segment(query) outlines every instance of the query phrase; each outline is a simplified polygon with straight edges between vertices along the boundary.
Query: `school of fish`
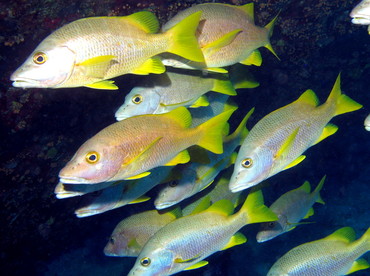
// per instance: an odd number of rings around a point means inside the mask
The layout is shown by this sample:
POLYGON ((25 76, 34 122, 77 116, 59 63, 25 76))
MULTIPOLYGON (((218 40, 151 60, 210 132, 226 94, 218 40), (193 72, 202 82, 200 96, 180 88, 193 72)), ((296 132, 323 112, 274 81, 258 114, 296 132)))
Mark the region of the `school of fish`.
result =
MULTIPOLYGON (((245 117, 231 133, 229 119, 239 107, 232 100, 232 96, 259 85, 247 71, 246 66, 261 66, 262 58, 258 48, 265 47, 278 58, 270 42, 277 15, 263 28, 254 24, 254 3, 241 6, 215 3, 196 4, 178 13, 161 27, 155 15, 147 10, 124 16, 104 16, 79 19, 56 30, 43 40, 20 67, 10 77, 16 88, 60 88, 85 87, 108 90, 118 90, 112 78, 127 74, 147 75, 147 82, 134 88, 128 93, 122 106, 115 112, 116 122, 99 131, 79 147, 59 173, 59 182, 55 189, 56 198, 85 197, 84 205, 75 211, 77 218, 92 216, 130 204, 152 200, 145 194, 157 186, 157 197, 153 203, 156 208, 126 217, 115 227, 104 250, 105 256, 136 257, 136 262, 128 275, 172 275, 181 271, 201 268, 209 263, 205 259, 216 252, 246 243, 247 239, 240 230, 249 224, 260 223, 260 229, 256 237, 259 243, 266 242, 312 221, 302 221, 314 215, 313 206, 316 202, 325 204, 321 196, 325 175, 312 192, 308 181, 296 189, 283 193, 268 208, 264 203, 261 182, 303 162, 306 150, 335 133, 339 129, 329 121, 335 116, 360 109, 362 105, 342 93, 340 73, 325 103, 320 104, 313 90, 306 90, 297 100, 266 115, 248 131, 246 124, 254 109, 241 111, 245 117), (245 68, 236 70, 239 63, 245 68)), ((357 241, 353 228, 345 227, 322 239, 305 243, 292 249, 271 265, 268 275, 342 275, 369 268, 367 260, 359 258, 370 250, 370 227, 357 241)), ((370 1, 364 0, 350 14, 353 23, 370 25, 370 1)), ((365 121, 365 129, 370 130, 369 115, 365 121)))

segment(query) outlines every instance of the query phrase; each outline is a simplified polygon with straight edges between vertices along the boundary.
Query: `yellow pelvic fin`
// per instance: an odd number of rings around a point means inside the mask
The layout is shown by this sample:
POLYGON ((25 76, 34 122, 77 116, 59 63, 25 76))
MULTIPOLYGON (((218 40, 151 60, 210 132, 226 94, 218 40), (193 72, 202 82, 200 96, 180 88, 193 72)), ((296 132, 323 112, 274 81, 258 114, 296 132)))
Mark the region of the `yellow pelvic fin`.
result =
POLYGON ((228 110, 214 117, 202 124, 196 128, 199 132, 199 139, 197 144, 202 147, 214 153, 219 154, 223 153, 223 135, 224 127, 227 121, 234 111, 235 110, 228 110))
POLYGON ((95 89, 115 90, 118 90, 118 85, 117 87, 114 83, 114 81, 106 80, 105 81, 101 81, 85 85, 83 86, 95 89))
POLYGON ((206 67, 208 68, 204 69, 207 73, 207 71, 211 72, 225 74, 229 72, 227 70, 223 68, 213 67, 206 67))
POLYGON ((284 158, 289 152, 294 143, 296 137, 299 131, 299 127, 297 127, 285 140, 280 147, 280 149, 276 152, 274 157, 275 159, 284 158))
POLYGON ((133 25, 134 25, 140 29, 147 33, 157 33, 160 27, 159 22, 156 16, 152 13, 148 11, 140 11, 127 16, 123 16, 122 18, 128 21, 133 25))
POLYGON ((325 174, 323 178, 322 178, 317 186, 314 191, 313 194, 318 195, 316 202, 323 204, 325 204, 325 203, 321 197, 320 192, 322 188, 326 178, 326 176, 325 174))
POLYGON ((237 95, 237 93, 234 88, 231 82, 228 78, 215 78, 214 81, 214 85, 212 89, 212 91, 232 96, 237 95))
POLYGON ((172 53, 180 56, 192 61, 199 62, 205 62, 204 58, 203 53, 200 48, 196 36, 195 36, 201 15, 201 11, 192 14, 177 24, 166 32, 167 35, 171 37, 170 40, 170 45, 168 51, 172 53))
POLYGON ((129 249, 130 248, 131 249, 136 248, 141 249, 142 247, 142 245, 141 247, 135 238, 134 238, 130 240, 127 245, 129 249))
POLYGON ((348 243, 352 242, 356 239, 356 235, 354 230, 350 227, 344 227, 335 231, 335 232, 324 238, 326 240, 342 241, 348 243))
POLYGON ((238 62, 240 63, 248 66, 253 65, 257 66, 261 66, 262 62, 262 57, 260 51, 257 49, 253 51, 252 52, 245 60, 238 62))
POLYGON ((303 161, 306 157, 305 155, 300 155, 299 157, 294 160, 294 161, 289 164, 284 168, 282 169, 285 170, 291 168, 297 165, 303 161))
POLYGON ((370 267, 370 264, 363 258, 362 258, 355 261, 354 262, 351 267, 345 274, 346 275, 350 274, 357 271, 366 269, 370 267))
POLYGON ((192 119, 190 112, 184 107, 179 107, 175 109, 170 111, 170 112, 159 115, 162 116, 169 118, 173 120, 182 127, 187 128, 191 127, 192 119))
POLYGON ((205 261, 203 260, 191 266, 184 269, 185 270, 191 270, 200 268, 208 264, 208 261, 205 261))
POLYGON ((262 191, 260 190, 255 190, 251 192, 250 192, 247 197, 239 212, 237 213, 244 213, 246 217, 246 224, 265 222, 270 221, 274 221, 278 220, 278 219, 277 215, 273 212, 266 206, 264 205, 264 201, 262 191))
POLYGON ((309 194, 310 192, 311 194, 311 186, 309 182, 307 181, 306 181, 298 188, 297 189, 301 190, 309 194))
POLYGON ((317 96, 313 90, 309 89, 308 89, 295 101, 307 104, 314 106, 317 106, 319 103, 319 98, 318 100, 317 96))
POLYGON ((324 128, 320 136, 313 144, 314 145, 318 143, 323 140, 329 136, 330 136, 336 133, 338 129, 339 128, 335 125, 330 123, 328 123, 324 128))
POLYGON ((141 196, 134 200, 129 203, 130 204, 135 204, 145 202, 151 199, 150 197, 144 195, 142 196, 141 196))
POLYGON ((196 108, 200 107, 209 106, 209 102, 207 98, 207 96, 203 95, 201 96, 190 106, 188 107, 192 108, 196 108))
POLYGON ((104 56, 99 56, 91 58, 82 62, 78 64, 76 64, 76 66, 83 67, 84 71, 84 75, 90 77, 102 79, 104 79, 105 76, 108 70, 113 63, 118 62, 114 60, 117 56, 109 55, 102 55, 104 56))
POLYGON ((127 178, 124 179, 126 180, 133 180, 142 178, 147 176, 151 173, 149 172, 145 172, 141 173, 137 175, 132 176, 127 178))
POLYGON ((303 219, 306 219, 313 215, 314 215, 314 209, 311 207, 308 211, 307 213, 303 219))
POLYGON ((225 250, 234 246, 242 244, 248 241, 247 240, 247 239, 242 233, 238 232, 233 235, 225 246, 222 250, 225 250))
POLYGON ((242 10, 249 16, 252 21, 253 25, 254 23, 254 3, 252 3, 254 2, 250 3, 240 6, 234 6, 232 7, 236 7, 242 10))
POLYGON ((198 204, 191 213, 191 215, 197 214, 204 211, 209 208, 211 204, 211 200, 209 195, 207 196, 205 196, 198 204))
POLYGON ((224 199, 222 199, 216 202, 207 209, 207 212, 213 212, 226 216, 232 215, 234 211, 234 207, 233 204, 230 200, 224 199))
POLYGON ((174 157, 174 158, 164 165, 165 166, 174 166, 178 164, 182 164, 186 163, 190 161, 190 156, 187 150, 183 150, 174 157))
POLYGON ((204 54, 204 56, 207 56, 208 58, 214 54, 222 48, 230 44, 242 30, 243 29, 236 29, 226 34, 220 38, 202 47, 202 50, 204 54))
MULTIPOLYGON (((273 30, 274 26, 279 14, 275 16, 270 23, 269 23, 264 27, 268 30, 269 36, 270 37, 271 37, 273 33, 273 30)), ((269 41, 265 46, 264 44, 265 48, 267 48, 279 61, 280 59, 276 53, 273 49, 269 41)))
POLYGON ((146 75, 150 73, 157 74, 161 74, 165 72, 166 70, 164 65, 159 57, 152 57, 147 60, 137 68, 131 72, 134 74, 141 75, 146 75))

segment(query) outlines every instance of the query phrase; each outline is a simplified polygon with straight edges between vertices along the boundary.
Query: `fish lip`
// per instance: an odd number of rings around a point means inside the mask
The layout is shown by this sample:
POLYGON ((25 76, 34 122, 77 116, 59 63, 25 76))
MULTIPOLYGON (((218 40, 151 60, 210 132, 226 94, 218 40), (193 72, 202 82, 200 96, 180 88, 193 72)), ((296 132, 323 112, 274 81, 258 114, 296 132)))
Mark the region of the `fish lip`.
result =
POLYGON ((67 184, 90 184, 90 181, 88 179, 80 177, 66 176, 59 176, 60 178, 60 182, 67 184))
POLYGON ((18 77, 11 76, 10 80, 14 82, 12 83, 13 87, 33 87, 40 86, 40 82, 36 80, 26 78, 18 77), (26 86, 22 84, 26 84, 28 86, 26 86))

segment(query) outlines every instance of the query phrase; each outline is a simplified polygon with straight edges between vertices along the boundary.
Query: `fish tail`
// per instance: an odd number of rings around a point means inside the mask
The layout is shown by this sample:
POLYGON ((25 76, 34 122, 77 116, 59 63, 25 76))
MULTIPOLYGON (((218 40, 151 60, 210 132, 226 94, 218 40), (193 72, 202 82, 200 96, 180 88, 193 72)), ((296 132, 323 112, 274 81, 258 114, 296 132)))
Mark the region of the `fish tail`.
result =
POLYGON ((326 176, 325 174, 323 178, 322 178, 317 186, 314 191, 313 194, 317 195, 317 200, 315 201, 322 204, 326 204, 325 203, 322 198, 320 194, 320 192, 322 188, 326 178, 326 176))
POLYGON ((230 109, 214 117, 202 124, 196 128, 200 133, 199 139, 197 143, 200 146, 214 153, 219 154, 223 153, 223 136, 225 125, 227 121, 231 115, 236 109, 230 109))
MULTIPOLYGON (((268 30, 268 37, 270 38, 272 36, 275 23, 279 15, 278 13, 271 21, 271 22, 266 25, 265 28, 266 29, 268 30)), ((269 40, 268 39, 268 43, 265 45, 263 46, 266 48, 273 54, 274 54, 277 59, 280 60, 280 59, 272 47, 272 46, 269 40)))
POLYGON ((334 103, 335 105, 335 111, 334 116, 354 111, 359 109, 362 108, 362 105, 353 100, 349 97, 343 94, 342 93, 340 86, 340 74, 339 74, 327 100, 327 103, 334 103))
POLYGON ((198 26, 201 15, 201 10, 187 17, 166 32, 170 37, 170 45, 167 51, 185 58, 197 62, 204 62, 204 57, 202 52, 199 46, 198 41, 195 34, 198 26))
POLYGON ((274 221, 278 220, 278 218, 276 214, 267 207, 264 203, 263 195, 261 190, 252 190, 248 195, 248 196, 244 203, 239 212, 245 214, 246 218, 246 224, 266 222, 269 221, 274 221))

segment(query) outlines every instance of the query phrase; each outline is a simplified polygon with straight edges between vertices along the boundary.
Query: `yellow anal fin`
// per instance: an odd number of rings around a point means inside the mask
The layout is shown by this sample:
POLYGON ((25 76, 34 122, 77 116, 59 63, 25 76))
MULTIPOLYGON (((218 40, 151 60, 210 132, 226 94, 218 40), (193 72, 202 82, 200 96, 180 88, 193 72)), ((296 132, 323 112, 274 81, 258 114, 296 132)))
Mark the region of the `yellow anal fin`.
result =
POLYGON ((130 202, 129 204, 135 204, 145 202, 151 199, 150 197, 143 195, 145 196, 140 196, 140 197, 130 202))
POLYGON ((247 239, 242 233, 238 232, 237 233, 233 235, 225 246, 222 250, 225 250, 234 246, 242 244, 248 241, 247 240, 247 239))
POLYGON ((209 72, 220 73, 225 74, 229 72, 227 70, 223 68, 213 67, 208 67, 204 69, 207 73, 207 71, 209 72))
POLYGON ((174 261, 176 263, 188 263, 192 262, 200 257, 200 254, 197 255, 188 259, 175 258, 174 261))
POLYGON ((313 144, 314 145, 318 143, 326 138, 331 135, 335 134, 337 132, 338 128, 336 125, 328 123, 324 128, 320 136, 313 144))
POLYGON ((262 62, 262 57, 260 51, 256 49, 244 60, 239 62, 240 63, 246 65, 250 65, 261 66, 262 62))
POLYGON ((115 57, 117 56, 109 55, 102 55, 104 56, 99 56, 88 59, 78 64, 75 65, 84 68, 84 74, 85 76, 97 78, 104 79, 105 75, 109 68, 114 62, 115 57))
POLYGON ((186 150, 184 150, 177 154, 174 158, 164 165, 165 166, 174 166, 178 164, 182 164, 186 163, 190 161, 190 156, 188 151, 186 150))
POLYGON ((218 78, 220 79, 215 79, 213 89, 212 87, 212 91, 224 94, 233 96, 237 95, 237 94, 230 80, 226 78, 218 78))
POLYGON ((369 263, 364 259, 362 258, 355 261, 350 268, 345 274, 346 275, 350 274, 357 271, 366 269, 370 267, 369 263))
POLYGON ((299 131, 299 127, 297 127, 285 140, 280 147, 280 148, 276 153, 274 157, 276 159, 286 156, 289 152, 294 143, 296 137, 299 131))
POLYGON ((314 215, 314 209, 311 207, 308 211, 307 213, 303 219, 306 219, 313 215, 314 215))
POLYGON ((133 180, 142 178, 147 176, 151 173, 149 172, 145 172, 141 173, 137 175, 132 176, 127 178, 124 179, 126 180, 133 180))
POLYGON ((161 74, 165 72, 166 71, 165 67, 159 57, 152 57, 147 60, 139 67, 132 71, 133 74, 142 75, 146 75, 150 73, 157 74, 161 74))
POLYGON ((200 96, 190 107, 191 108, 195 108, 209 106, 209 102, 206 96, 204 95, 200 96))
POLYGON ((101 81, 85 85, 83 86, 95 89, 113 90, 118 90, 118 85, 117 87, 114 83, 114 81, 106 80, 105 81, 101 81))
POLYGON ((305 155, 301 155, 292 162, 286 166, 283 170, 285 170, 293 167, 297 165, 303 161, 306 157, 305 155))
POLYGON ((191 266, 184 269, 185 270, 191 270, 200 268, 208 264, 208 261, 203 261, 205 260, 201 261, 191 266))
POLYGON ((127 16, 123 16, 122 18, 127 20, 133 25, 134 25, 142 30, 147 33, 154 33, 158 32, 159 28, 159 22, 156 16, 152 13, 148 11, 141 11, 127 16))
POLYGON ((214 54, 222 48, 230 44, 242 30, 243 29, 236 29, 226 34, 220 38, 202 47, 202 50, 205 56, 209 57, 214 54))

